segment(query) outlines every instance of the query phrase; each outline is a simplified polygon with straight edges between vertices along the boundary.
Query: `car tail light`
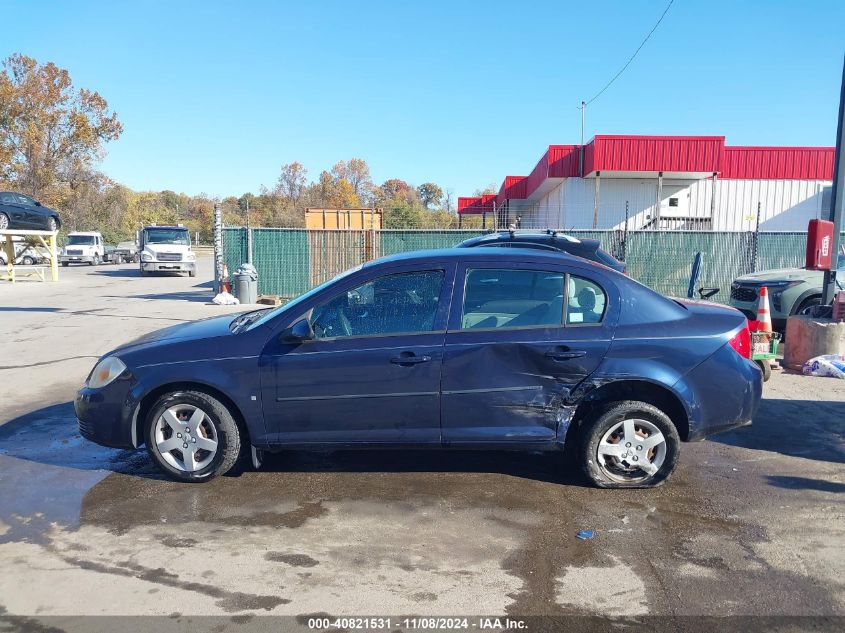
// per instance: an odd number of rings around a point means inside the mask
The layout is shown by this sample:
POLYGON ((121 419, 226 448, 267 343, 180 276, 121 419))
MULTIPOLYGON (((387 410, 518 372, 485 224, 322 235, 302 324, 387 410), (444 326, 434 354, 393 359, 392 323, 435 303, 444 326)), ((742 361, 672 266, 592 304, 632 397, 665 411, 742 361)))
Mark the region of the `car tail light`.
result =
POLYGON ((747 320, 745 324, 730 340, 729 344, 742 358, 751 359, 751 337, 747 320))

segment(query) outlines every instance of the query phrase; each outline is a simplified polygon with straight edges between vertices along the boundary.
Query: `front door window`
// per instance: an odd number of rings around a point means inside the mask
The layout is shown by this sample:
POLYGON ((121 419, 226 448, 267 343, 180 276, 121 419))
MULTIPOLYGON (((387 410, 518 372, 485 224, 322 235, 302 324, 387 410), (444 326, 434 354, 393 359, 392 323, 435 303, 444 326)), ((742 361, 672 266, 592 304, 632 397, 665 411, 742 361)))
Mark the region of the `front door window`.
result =
POLYGON ((317 339, 357 336, 372 336, 405 333, 433 332, 444 275, 443 271, 423 271, 383 276, 340 294, 314 309, 310 319, 317 339))

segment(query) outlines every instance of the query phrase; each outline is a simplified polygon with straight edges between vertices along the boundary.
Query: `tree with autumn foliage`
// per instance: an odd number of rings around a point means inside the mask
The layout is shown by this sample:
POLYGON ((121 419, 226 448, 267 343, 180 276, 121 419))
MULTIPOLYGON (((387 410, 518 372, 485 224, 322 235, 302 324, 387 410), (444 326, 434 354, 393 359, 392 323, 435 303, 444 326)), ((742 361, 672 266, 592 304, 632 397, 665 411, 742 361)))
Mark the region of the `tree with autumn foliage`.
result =
POLYGON ((74 87, 68 72, 52 63, 40 64, 32 58, 15 53, 3 61, 0 78, 0 178, 16 188, 36 198, 58 205, 73 197, 74 190, 89 183, 93 166, 102 157, 106 143, 118 139, 123 129, 115 113, 109 110, 108 103, 98 92, 74 87))

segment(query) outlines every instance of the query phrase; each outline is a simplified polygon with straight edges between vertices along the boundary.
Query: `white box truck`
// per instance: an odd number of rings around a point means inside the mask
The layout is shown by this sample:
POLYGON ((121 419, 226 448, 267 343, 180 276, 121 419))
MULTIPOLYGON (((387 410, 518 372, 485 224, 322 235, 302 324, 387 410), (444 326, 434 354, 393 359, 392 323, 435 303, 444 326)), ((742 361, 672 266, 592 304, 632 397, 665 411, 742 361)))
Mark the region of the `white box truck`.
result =
POLYGON ((190 234, 185 226, 168 226, 156 225, 144 227, 140 233, 140 274, 143 276, 153 272, 187 272, 190 277, 196 277, 196 255, 191 249, 190 234))
POLYGON ((59 254, 58 259, 62 266, 67 267, 71 263, 86 263, 90 265, 98 265, 104 260, 104 241, 100 232, 71 232, 68 235, 64 246, 59 254))

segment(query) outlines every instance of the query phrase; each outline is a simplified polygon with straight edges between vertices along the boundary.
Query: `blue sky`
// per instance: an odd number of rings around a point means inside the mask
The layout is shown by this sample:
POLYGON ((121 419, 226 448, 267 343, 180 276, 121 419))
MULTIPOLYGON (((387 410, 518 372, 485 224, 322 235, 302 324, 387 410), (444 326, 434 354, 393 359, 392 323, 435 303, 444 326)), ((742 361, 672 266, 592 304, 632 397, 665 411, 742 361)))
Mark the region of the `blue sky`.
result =
MULTIPOLYGON (((665 0, 630 0, 626 2, 365 2, 49 2, 0 0, 6 26, 0 45, 2 57, 17 51, 68 69, 76 85, 98 90, 118 113, 126 132, 111 145, 101 168, 114 179, 136 189, 171 189, 191 194, 236 195, 275 183, 281 163, 301 161, 313 179, 339 159, 365 158, 377 183, 395 176, 416 184, 430 180, 463 196, 509 174, 526 175, 550 143, 578 143, 580 134, 579 102, 597 92, 625 62, 665 8, 665 0)), ((730 144, 833 145, 843 55, 845 2, 742 2, 715 0, 676 0, 663 22, 628 70, 587 111, 586 134, 724 134, 730 144)))

